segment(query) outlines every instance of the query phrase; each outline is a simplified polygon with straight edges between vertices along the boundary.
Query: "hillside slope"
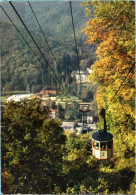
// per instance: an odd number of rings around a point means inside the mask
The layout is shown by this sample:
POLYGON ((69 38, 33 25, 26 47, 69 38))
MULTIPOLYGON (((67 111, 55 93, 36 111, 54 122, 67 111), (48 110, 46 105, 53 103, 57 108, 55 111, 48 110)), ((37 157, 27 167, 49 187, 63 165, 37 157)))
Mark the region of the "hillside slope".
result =
MULTIPOLYGON (((73 32, 71 15, 69 2, 60 2, 62 1, 54 2, 39 2, 35 2, 35 1, 30 3, 43 29, 45 34, 50 38, 55 37, 55 39, 59 40, 62 42, 67 40, 73 42, 73 32)), ((86 16, 85 18, 84 9, 81 5, 81 2, 72 2, 72 8, 75 27, 76 34, 77 38, 81 39, 85 38, 85 34, 81 31, 85 25, 86 21, 88 21, 88 19, 86 16)), ((28 2, 13 2, 13 4, 17 10, 27 26, 32 30, 41 32, 40 31, 40 30, 33 15, 29 5, 28 2)), ((6 9, 15 22, 20 25, 20 22, 16 16, 9 2, 1 2, 2 6, 6 9)), ((2 12, 2 18, 6 21, 7 21, 2 12)))
MULTIPOLYGON (((72 28, 72 24, 70 16, 70 10, 68 2, 33 2, 31 3, 34 10, 43 29, 50 46, 55 56, 58 65, 56 65, 46 44, 38 26, 30 9, 27 2, 12 2, 21 16, 23 20, 28 27, 37 43, 41 49, 48 61, 58 76, 63 72, 66 78, 73 70, 77 70, 77 62, 74 41, 72 28)), ((40 64, 20 36, 3 12, 1 12, 1 20, 0 22, 1 26, 0 30, 1 36, 2 50, 1 54, 2 58, 2 89, 7 91, 12 90, 23 90, 34 89, 34 91, 38 91, 47 85, 51 84, 50 85, 54 86, 48 74, 43 71, 40 64)), ((79 2, 72 2, 73 14, 75 22, 75 26, 77 38, 77 42, 81 67, 81 68, 85 69, 86 67, 90 67, 95 59, 95 48, 88 46, 84 44, 85 36, 82 29, 85 24, 86 18, 85 19, 83 8, 81 7, 79 2)), ((43 57, 39 53, 36 47, 32 41, 28 34, 15 14, 13 10, 8 2, 2 2, 2 5, 6 11, 8 13, 32 48, 43 62, 43 57)), ((46 63, 46 67, 50 70, 48 67, 46 63)))

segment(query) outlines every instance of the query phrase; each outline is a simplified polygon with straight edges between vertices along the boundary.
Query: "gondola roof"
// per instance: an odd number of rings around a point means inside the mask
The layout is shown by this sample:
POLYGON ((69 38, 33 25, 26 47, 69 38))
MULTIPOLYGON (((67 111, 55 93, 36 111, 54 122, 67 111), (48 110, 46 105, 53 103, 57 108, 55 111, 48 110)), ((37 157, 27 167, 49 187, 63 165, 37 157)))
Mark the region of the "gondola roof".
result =
POLYGON ((92 139, 98 141, 108 141, 112 140, 113 136, 112 134, 108 132, 104 132, 103 130, 98 130, 98 131, 92 134, 92 139))

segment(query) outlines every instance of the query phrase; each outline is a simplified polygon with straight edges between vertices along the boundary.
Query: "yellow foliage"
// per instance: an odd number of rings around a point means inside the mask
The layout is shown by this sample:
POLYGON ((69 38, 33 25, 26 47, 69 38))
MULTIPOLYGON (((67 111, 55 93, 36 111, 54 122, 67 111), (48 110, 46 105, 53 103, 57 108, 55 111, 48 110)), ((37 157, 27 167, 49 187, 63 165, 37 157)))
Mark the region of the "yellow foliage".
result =
POLYGON ((134 171, 134 167, 135 161, 134 157, 132 157, 128 159, 124 158, 120 158, 116 163, 116 171, 122 170, 127 168, 128 169, 132 170, 133 171, 134 171))
POLYGON ((14 176, 6 170, 3 169, 2 172, 1 176, 2 180, 2 185, 6 187, 7 189, 7 193, 11 194, 12 190, 12 187, 10 190, 10 188, 12 185, 14 181, 14 176))

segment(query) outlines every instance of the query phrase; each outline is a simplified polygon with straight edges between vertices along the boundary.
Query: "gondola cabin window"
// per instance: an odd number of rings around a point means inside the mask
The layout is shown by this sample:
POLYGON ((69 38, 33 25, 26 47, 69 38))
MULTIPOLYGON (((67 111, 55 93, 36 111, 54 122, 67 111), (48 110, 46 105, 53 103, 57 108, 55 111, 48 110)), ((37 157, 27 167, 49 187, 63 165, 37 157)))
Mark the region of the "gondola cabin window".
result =
POLYGON ((106 142, 101 142, 100 145, 100 149, 106 149, 106 142))
POLYGON ((95 149, 99 149, 99 143, 97 142, 93 142, 94 147, 95 149))

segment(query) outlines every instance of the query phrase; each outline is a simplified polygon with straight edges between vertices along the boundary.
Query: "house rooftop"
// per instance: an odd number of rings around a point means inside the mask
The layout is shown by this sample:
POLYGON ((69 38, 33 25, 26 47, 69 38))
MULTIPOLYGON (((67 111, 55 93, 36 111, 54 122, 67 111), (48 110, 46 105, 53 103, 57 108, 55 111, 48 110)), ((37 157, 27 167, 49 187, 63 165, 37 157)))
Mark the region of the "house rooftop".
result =
POLYGON ((20 95, 13 95, 7 98, 7 101, 13 101, 17 102, 21 100, 26 98, 30 99, 35 95, 33 94, 22 94, 20 95))
POLYGON ((44 90, 40 91, 39 95, 46 95, 50 94, 55 95, 57 94, 56 90, 44 90))

